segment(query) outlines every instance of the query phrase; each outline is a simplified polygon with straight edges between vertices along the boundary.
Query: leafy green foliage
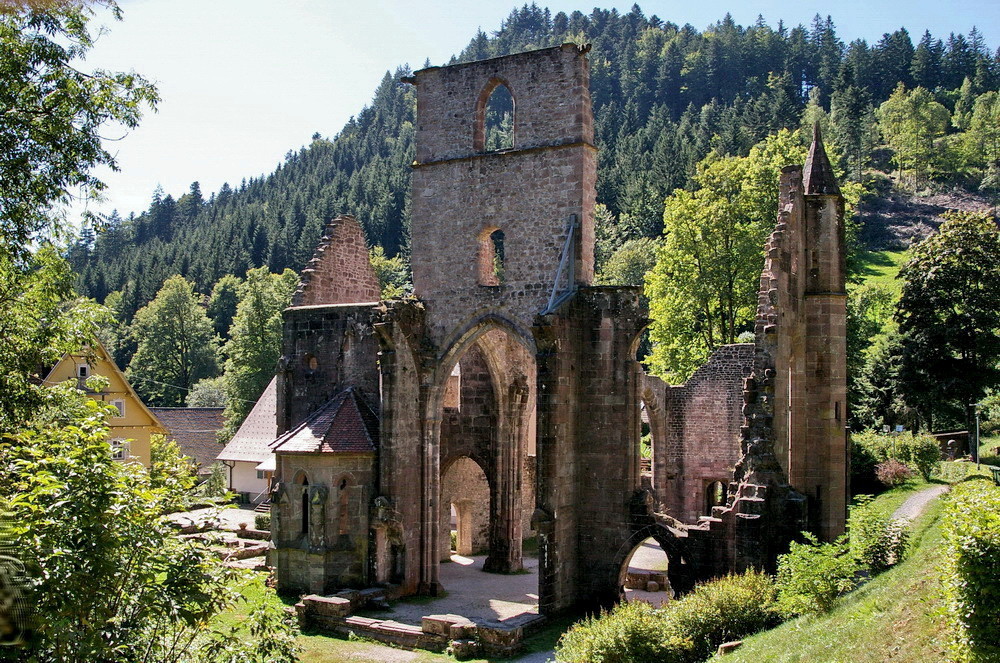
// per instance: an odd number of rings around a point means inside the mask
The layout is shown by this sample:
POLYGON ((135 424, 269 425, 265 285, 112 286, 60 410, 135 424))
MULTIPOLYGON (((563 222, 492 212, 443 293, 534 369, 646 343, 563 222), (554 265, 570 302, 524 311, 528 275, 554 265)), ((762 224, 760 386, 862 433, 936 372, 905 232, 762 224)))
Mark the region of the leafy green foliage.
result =
POLYGON ((257 513, 254 517, 255 527, 259 530, 269 530, 271 522, 271 517, 270 513, 257 513))
POLYGON ((851 506, 848 522, 848 533, 851 553, 861 566, 874 574, 880 573, 903 560, 909 545, 909 527, 905 522, 888 517, 873 506, 871 496, 863 495, 855 499, 855 503, 851 506))
POLYGON ((205 378, 197 382, 190 390, 185 400, 186 407, 225 407, 227 403, 223 376, 217 377, 205 378))
MULTIPOLYGON (((70 190, 79 187, 87 197, 97 195, 106 185, 91 172, 96 165, 116 168, 115 156, 102 146, 101 129, 115 125, 131 129, 136 127, 144 109, 155 107, 158 97, 155 87, 133 72, 82 71, 80 65, 95 42, 88 23, 94 12, 84 3, 17 3, 6 6, 0 16, 0 71, 3 79, 0 94, 0 200, 0 252, 19 261, 29 257, 29 244, 49 231, 64 229, 52 211, 54 206, 71 202, 70 190)), ((112 0, 103 0, 115 18, 120 18, 120 10, 112 0)))
POLYGON ((177 275, 166 281, 154 300, 137 313, 131 332, 137 342, 137 350, 125 374, 144 401, 155 406, 181 406, 189 390, 201 379, 215 375, 217 371, 218 341, 191 282, 177 275))
MULTIPOLYGON (((159 447, 159 463, 152 475, 137 463, 113 462, 105 424, 111 408, 65 385, 50 390, 52 406, 36 423, 6 437, 0 449, 0 503, 12 547, 21 552, 27 584, 25 598, 34 611, 33 636, 25 650, 2 650, 0 657, 18 660, 74 660, 221 661, 234 659, 217 656, 211 643, 223 635, 206 631, 211 621, 239 598, 227 588, 236 572, 221 565, 204 543, 177 537, 162 513, 182 499, 187 480, 169 447, 159 447)), ((240 649, 246 660, 261 660, 269 651, 273 661, 294 661, 293 628, 274 613, 264 613, 250 627, 260 641, 252 640, 232 628, 226 635, 228 647, 240 649)))
POLYGON ((778 571, 775 583, 778 591, 778 607, 786 617, 810 614, 817 614, 829 611, 837 598, 855 587, 858 563, 851 553, 846 535, 833 542, 823 543, 810 533, 803 533, 805 542, 791 542, 789 553, 778 557, 778 571))
POLYGON ((226 274, 219 279, 212 288, 207 307, 207 314, 212 321, 215 334, 223 339, 228 340, 232 323, 237 311, 240 295, 241 280, 232 274, 226 274))
POLYGON ((78 350, 93 337, 98 326, 108 320, 105 311, 91 302, 73 297, 72 278, 68 265, 51 246, 44 246, 18 262, 0 246, 0 365, 0 433, 12 431, 31 416, 45 398, 38 383, 45 375, 37 373, 40 366, 52 366, 67 351, 78 350))
POLYGON ((222 349, 226 358, 223 382, 226 398, 226 425, 219 437, 227 441, 234 434, 275 374, 281 350, 282 311, 289 306, 298 282, 296 274, 289 269, 280 274, 270 274, 265 266, 248 272, 246 279, 239 289, 240 299, 230 333, 230 339, 222 349))
POLYGON ((209 477, 199 486, 198 493, 199 497, 224 499, 229 497, 227 475, 225 465, 219 461, 211 465, 209 477))
POLYGON ((189 496, 195 484, 195 468, 190 458, 182 454, 176 441, 167 439, 164 435, 152 435, 150 441, 150 465, 148 471, 150 489, 161 491, 164 496, 163 513, 170 513, 182 510, 190 504, 189 496))
POLYGON ((402 297, 412 291, 410 280, 409 266, 400 254, 391 258, 386 256, 384 249, 380 246, 375 246, 370 251, 370 259, 372 266, 379 281, 381 296, 382 300, 402 297))
POLYGON ((768 575, 756 572, 748 572, 741 575, 730 575, 698 586, 692 593, 658 610, 641 601, 620 604, 611 611, 579 622, 562 637, 556 649, 557 660, 566 662, 601 661, 625 662, 658 661, 689 663, 706 660, 721 643, 741 638, 776 625, 780 620, 775 608, 776 590, 768 575))
POLYGON ((910 259, 900 272, 904 284, 896 315, 902 339, 902 353, 899 375, 904 400, 927 419, 929 429, 934 416, 940 415, 961 421, 970 404, 982 399, 986 388, 1000 381, 997 365, 1000 360, 1000 234, 994 221, 985 215, 968 213, 949 213, 939 231, 913 248, 910 259))
POLYGON ((977 663, 997 660, 1000 655, 1000 624, 997 619, 1000 609, 1000 578, 996 575, 1000 564, 1000 490, 990 482, 982 480, 963 482, 955 486, 945 508, 943 529, 947 550, 942 562, 948 602, 949 614, 955 639, 955 660, 977 663))
POLYGON ((735 342, 739 333, 748 329, 756 310, 756 295, 763 262, 763 247, 777 214, 777 185, 782 166, 805 161, 805 152, 796 133, 783 131, 754 147, 748 157, 719 157, 712 154, 699 165, 695 191, 676 190, 667 200, 664 218, 664 238, 658 250, 656 265, 647 277, 646 288, 653 322, 650 332, 655 347, 647 362, 652 370, 674 384, 682 382, 720 345, 735 342))
POLYGON ((919 183, 933 172, 933 168, 940 160, 939 151, 935 149, 935 139, 944 135, 950 124, 951 117, 947 108, 935 100, 931 92, 921 87, 908 91, 901 82, 893 93, 876 111, 880 130, 886 141, 894 152, 893 159, 901 175, 912 170, 915 183, 919 183))
MULTIPOLYGON (((928 435, 915 434, 908 432, 885 434, 870 430, 851 434, 853 449, 858 449, 860 457, 872 459, 868 463, 880 463, 890 459, 894 459, 909 466, 913 471, 919 473, 927 482, 941 461, 940 447, 936 439, 928 435)), ((854 459, 852 454, 852 464, 854 459)))
POLYGON ((691 660, 692 644, 690 640, 679 637, 673 633, 663 614, 645 602, 635 601, 620 604, 608 612, 582 620, 569 629, 560 639, 556 649, 556 660, 562 663, 622 663, 644 661, 661 661, 665 663, 682 663, 691 660))

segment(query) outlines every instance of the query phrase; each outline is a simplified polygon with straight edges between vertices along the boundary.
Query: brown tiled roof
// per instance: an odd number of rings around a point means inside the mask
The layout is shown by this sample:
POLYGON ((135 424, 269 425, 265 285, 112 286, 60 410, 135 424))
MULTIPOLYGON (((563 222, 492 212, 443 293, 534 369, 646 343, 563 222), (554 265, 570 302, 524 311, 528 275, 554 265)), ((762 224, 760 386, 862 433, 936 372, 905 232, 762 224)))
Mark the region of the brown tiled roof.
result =
POLYGON ((176 441, 182 454, 188 456, 203 470, 207 469, 215 460, 222 447, 217 440, 217 433, 224 425, 223 408, 207 407, 198 407, 194 408, 149 408, 167 431, 167 437, 176 441))
POLYGON ((375 451, 378 438, 378 418, 357 391, 350 388, 341 392, 321 407, 302 424, 276 440, 273 448, 276 453, 369 453, 375 451))
POLYGON ((264 391, 232 439, 218 455, 219 460, 252 462, 259 463, 272 456, 270 446, 278 436, 276 417, 276 378, 273 378, 264 391))

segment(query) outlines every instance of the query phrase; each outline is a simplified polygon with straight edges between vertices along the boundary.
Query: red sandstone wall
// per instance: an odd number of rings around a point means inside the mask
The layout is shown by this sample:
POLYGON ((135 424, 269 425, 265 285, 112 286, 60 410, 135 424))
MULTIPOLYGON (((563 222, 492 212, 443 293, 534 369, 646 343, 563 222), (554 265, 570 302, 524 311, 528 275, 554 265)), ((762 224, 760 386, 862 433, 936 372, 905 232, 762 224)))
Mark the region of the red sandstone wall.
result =
POLYGON ((741 455, 740 430, 742 423, 742 378, 747 376, 752 368, 754 347, 750 344, 725 345, 714 352, 707 363, 696 371, 684 385, 672 386, 653 376, 644 376, 644 391, 653 440, 653 484, 657 499, 663 506, 666 513, 682 521, 695 523, 701 515, 710 515, 706 507, 706 488, 713 482, 722 480, 727 486, 733 477, 733 470, 741 455))
POLYGON ((355 218, 350 216, 340 216, 329 222, 313 257, 302 272, 300 286, 293 300, 293 306, 376 302, 381 298, 378 280, 370 263, 367 247, 361 226, 355 218))

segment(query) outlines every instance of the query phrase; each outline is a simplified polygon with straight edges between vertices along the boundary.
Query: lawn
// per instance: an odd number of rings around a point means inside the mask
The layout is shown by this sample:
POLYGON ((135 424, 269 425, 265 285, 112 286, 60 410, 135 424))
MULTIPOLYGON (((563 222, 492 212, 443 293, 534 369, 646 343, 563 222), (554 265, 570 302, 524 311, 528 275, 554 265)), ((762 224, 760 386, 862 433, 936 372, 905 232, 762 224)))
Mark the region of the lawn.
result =
POLYGON ((901 290, 902 282, 896 278, 901 268, 905 263, 908 255, 908 251, 865 251, 860 253, 858 257, 859 273, 862 279, 863 283, 880 285, 886 287, 898 296, 901 290))

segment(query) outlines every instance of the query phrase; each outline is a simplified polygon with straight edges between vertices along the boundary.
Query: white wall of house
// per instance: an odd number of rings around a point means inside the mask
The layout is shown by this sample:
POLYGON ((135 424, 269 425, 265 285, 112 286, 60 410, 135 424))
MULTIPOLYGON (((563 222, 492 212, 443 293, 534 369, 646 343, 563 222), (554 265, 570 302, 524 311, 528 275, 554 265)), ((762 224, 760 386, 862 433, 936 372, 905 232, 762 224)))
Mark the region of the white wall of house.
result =
MULTIPOLYGON (((231 477, 230 490, 237 492, 247 493, 251 500, 259 501, 270 498, 266 493, 259 500, 257 496, 268 488, 268 482, 266 478, 258 478, 258 472, 255 468, 258 463, 254 462, 232 461, 233 465, 231 477)), ((261 477, 265 477, 264 473, 261 473, 261 477)))

